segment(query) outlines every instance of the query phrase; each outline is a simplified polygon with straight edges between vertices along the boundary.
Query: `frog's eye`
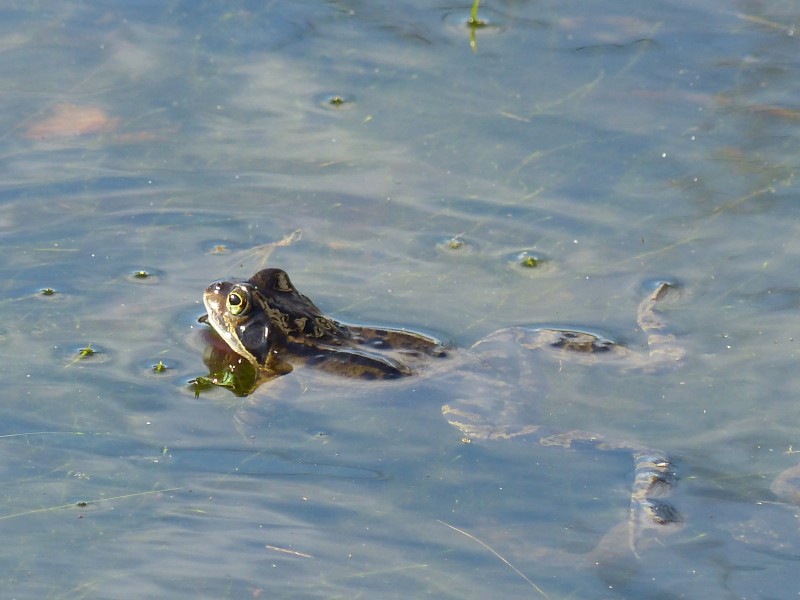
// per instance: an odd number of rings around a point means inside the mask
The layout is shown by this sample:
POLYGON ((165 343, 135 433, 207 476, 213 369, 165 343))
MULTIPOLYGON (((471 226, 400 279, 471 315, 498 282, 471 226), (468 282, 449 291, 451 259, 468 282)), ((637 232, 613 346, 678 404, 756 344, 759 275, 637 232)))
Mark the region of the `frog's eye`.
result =
POLYGON ((230 313, 235 316, 244 313, 248 307, 248 300, 246 295, 239 291, 232 291, 227 298, 227 308, 230 313))

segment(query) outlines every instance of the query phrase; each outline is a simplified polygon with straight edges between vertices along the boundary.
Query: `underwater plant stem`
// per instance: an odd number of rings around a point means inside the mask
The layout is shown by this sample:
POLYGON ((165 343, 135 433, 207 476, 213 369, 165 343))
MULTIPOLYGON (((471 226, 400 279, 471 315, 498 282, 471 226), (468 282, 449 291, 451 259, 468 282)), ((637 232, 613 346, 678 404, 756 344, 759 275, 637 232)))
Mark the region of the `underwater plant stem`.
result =
POLYGON ((477 16, 480 0, 475 0, 473 4, 470 16, 470 23, 476 23, 478 19, 477 16))

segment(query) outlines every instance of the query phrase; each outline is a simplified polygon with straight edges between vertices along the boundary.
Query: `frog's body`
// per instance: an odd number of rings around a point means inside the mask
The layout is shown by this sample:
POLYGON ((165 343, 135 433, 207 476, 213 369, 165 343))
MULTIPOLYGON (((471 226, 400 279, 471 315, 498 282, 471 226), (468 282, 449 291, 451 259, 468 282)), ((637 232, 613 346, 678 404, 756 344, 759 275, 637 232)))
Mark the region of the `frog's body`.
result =
POLYGON ((590 362, 602 356, 619 357, 626 368, 645 368, 678 362, 684 354, 653 309, 675 287, 662 282, 640 303, 637 322, 648 337, 649 353, 642 355, 595 335, 579 331, 514 327, 494 332, 466 351, 447 346, 435 338, 407 330, 346 325, 324 315, 308 298, 295 289, 284 270, 264 269, 248 280, 214 281, 203 294, 209 322, 229 347, 256 367, 260 375, 250 391, 263 382, 302 367, 312 367, 349 378, 372 380, 388 380, 445 371, 460 378, 470 378, 471 398, 451 400, 441 408, 448 421, 463 433, 465 439, 529 439, 542 444, 567 447, 588 443, 599 449, 625 450, 633 454, 636 470, 628 529, 630 547, 635 552, 635 540, 642 528, 661 528, 679 522, 680 517, 673 507, 659 499, 670 490, 674 479, 673 467, 665 454, 636 443, 612 441, 586 431, 555 432, 537 424, 524 423, 518 416, 523 401, 514 393, 529 388, 532 381, 529 351, 548 348, 590 362))
POLYGON ((277 269, 264 269, 247 281, 232 280, 216 282, 207 288, 204 298, 210 323, 232 349, 266 371, 285 371, 287 367, 310 363, 317 367, 351 378, 370 379, 393 379, 412 375, 426 368, 431 360, 444 357, 448 351, 439 340, 414 332, 408 331, 345 325, 325 316, 310 300, 295 289, 284 271, 277 269), (232 298, 243 303, 244 309, 230 306, 232 298))

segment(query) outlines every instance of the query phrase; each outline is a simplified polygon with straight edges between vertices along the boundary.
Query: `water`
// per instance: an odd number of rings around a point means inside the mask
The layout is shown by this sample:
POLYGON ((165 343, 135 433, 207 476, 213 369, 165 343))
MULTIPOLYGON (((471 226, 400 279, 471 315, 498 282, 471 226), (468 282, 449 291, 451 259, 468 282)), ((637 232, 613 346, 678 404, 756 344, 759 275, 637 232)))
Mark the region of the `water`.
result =
POLYGON ((482 3, 486 21, 470 47, 469 5, 408 2, 141 3, 43 2, 2 10, 0 238, 2 242, 2 500, 0 512, 5 542, 0 587, 7 598, 276 597, 417 597, 758 598, 795 596, 799 591, 796 507, 779 502, 769 487, 776 474, 798 463, 797 286, 798 11, 794 3, 646 2, 632 12, 616 3, 482 3), (674 456, 681 479, 671 499, 686 519, 681 530, 638 548, 639 559, 612 529, 626 519, 633 463, 623 454, 494 443, 465 445, 440 414, 439 405, 470 390, 421 382, 419 389, 288 383, 277 393, 242 400, 221 389, 195 396, 188 381, 204 373, 200 294, 209 281, 227 275, 246 277, 266 264, 284 267, 323 310, 349 321, 399 325, 440 334, 463 348, 502 326, 537 323, 592 327, 640 349, 634 311, 647 281, 667 277, 681 281, 685 294, 664 313, 688 353, 682 368, 650 375, 543 360, 543 387, 519 392, 525 416, 555 427, 580 428, 653 444, 674 456), (522 253, 544 259, 535 270, 518 265, 522 253), (88 344, 97 354, 79 359, 88 344))

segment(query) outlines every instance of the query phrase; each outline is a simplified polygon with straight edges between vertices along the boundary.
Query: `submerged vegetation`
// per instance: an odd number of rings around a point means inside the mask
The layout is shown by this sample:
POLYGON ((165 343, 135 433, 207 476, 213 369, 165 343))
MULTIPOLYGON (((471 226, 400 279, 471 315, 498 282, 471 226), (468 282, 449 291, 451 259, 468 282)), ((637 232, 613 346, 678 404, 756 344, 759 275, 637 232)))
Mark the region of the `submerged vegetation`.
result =
POLYGON ((78 351, 78 358, 87 358, 92 356, 96 354, 96 350, 91 347, 91 343, 87 343, 87 345, 83 348, 78 351))
POLYGON ((472 7, 469 20, 468 21, 468 25, 473 28, 485 26, 486 22, 478 18, 478 12, 480 0, 475 0, 472 7))
POLYGON ((477 49, 476 29, 487 26, 487 22, 478 17, 478 12, 480 0, 475 0, 472 7, 469 19, 468 18, 467 24, 470 29, 470 46, 474 53, 477 49))

